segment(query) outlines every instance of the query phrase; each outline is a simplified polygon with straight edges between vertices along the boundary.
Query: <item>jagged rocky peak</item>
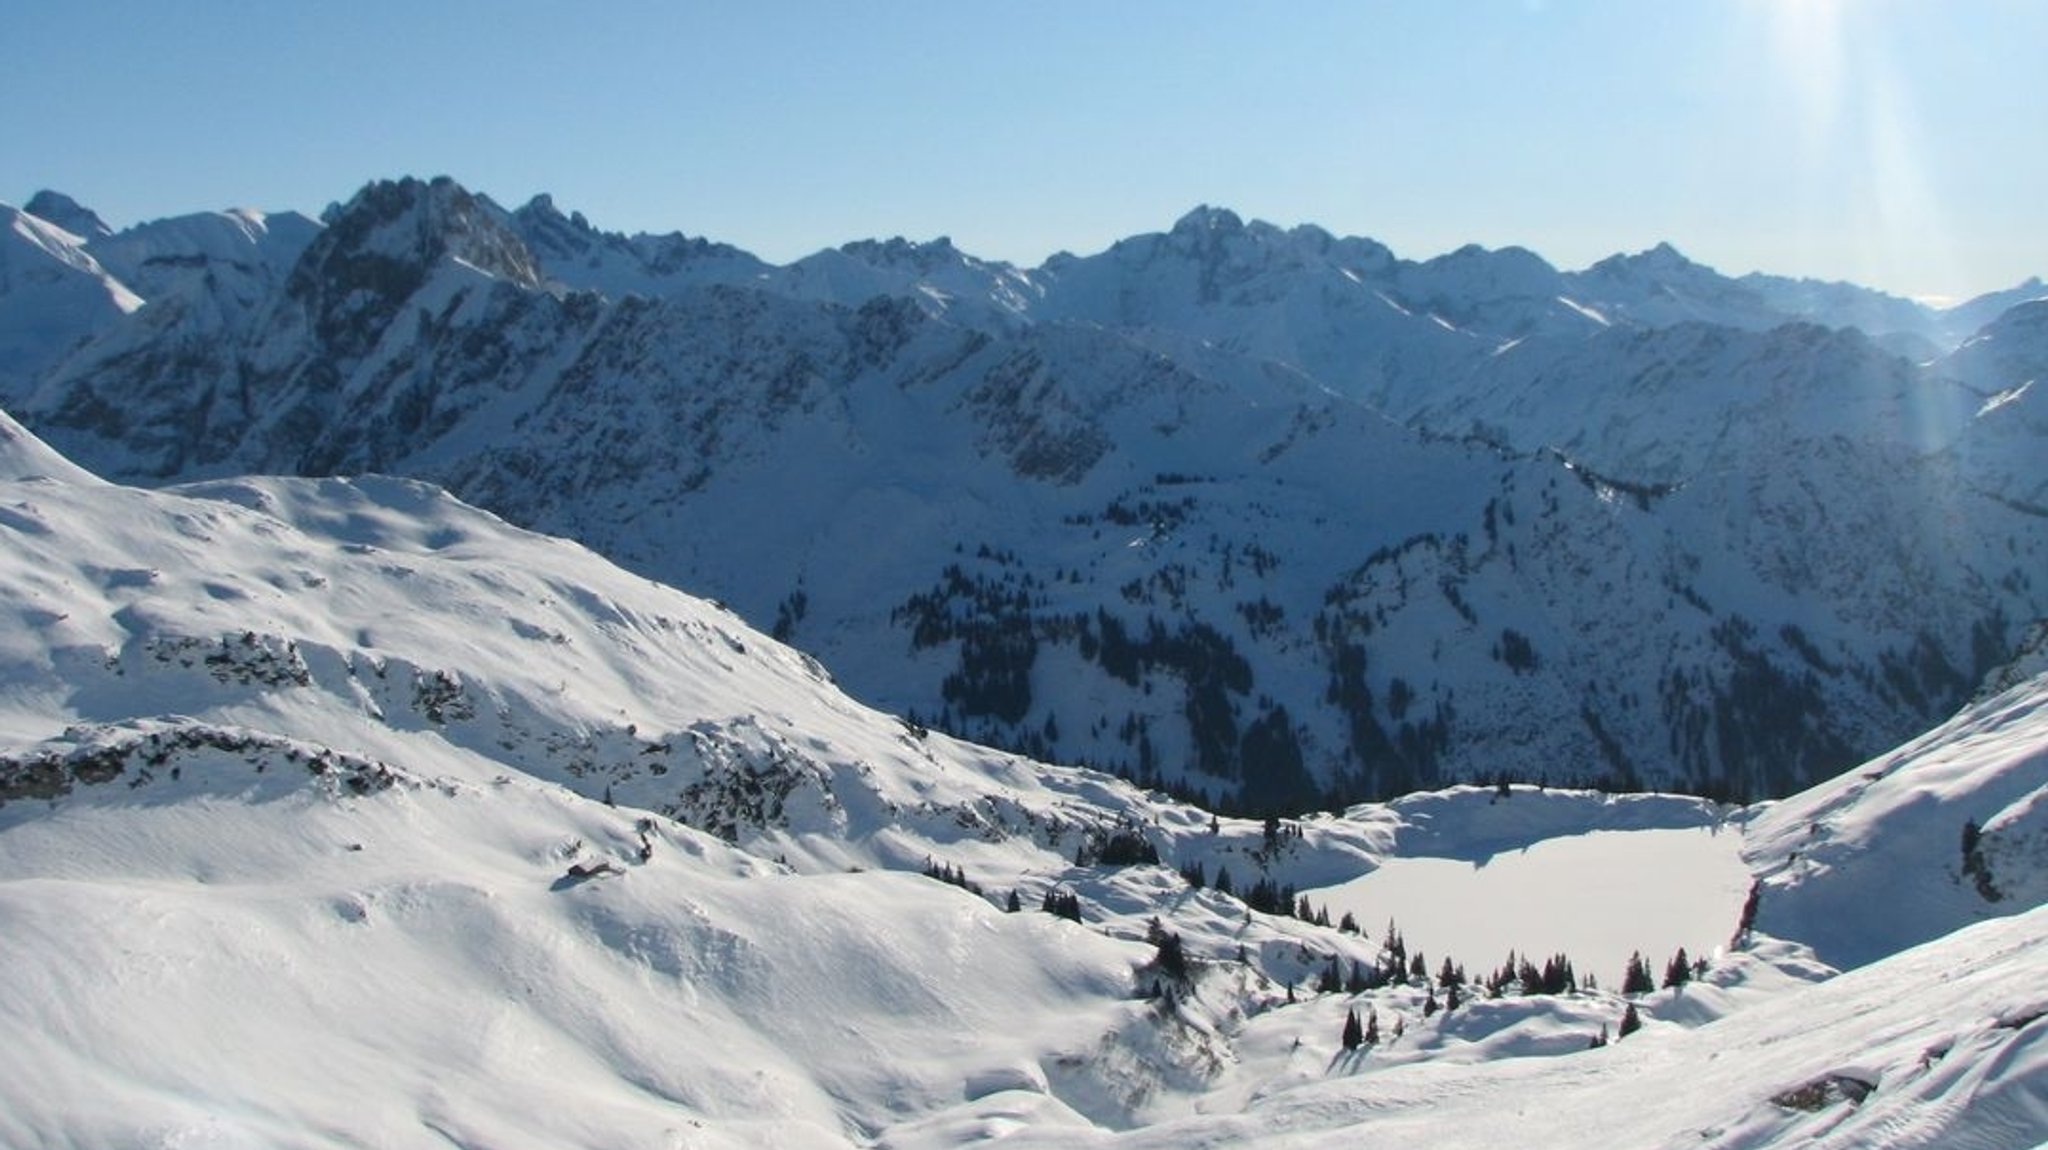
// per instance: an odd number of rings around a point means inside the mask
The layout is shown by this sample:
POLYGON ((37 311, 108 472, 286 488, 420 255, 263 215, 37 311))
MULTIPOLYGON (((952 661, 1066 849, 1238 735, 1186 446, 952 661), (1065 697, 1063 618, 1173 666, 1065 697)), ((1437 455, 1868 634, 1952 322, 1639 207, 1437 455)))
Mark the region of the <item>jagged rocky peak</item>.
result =
POLYGON ((472 193, 444 175, 425 182, 412 177, 369 184, 347 204, 329 211, 317 259, 372 257, 425 269, 443 258, 454 258, 486 274, 524 286, 538 286, 542 279, 530 250, 512 227, 510 215, 486 197, 472 193))
POLYGON ((767 266, 750 254, 734 246, 674 231, 660 234, 636 233, 630 236, 597 228, 578 210, 564 214, 550 194, 537 195, 509 215, 510 226, 525 242, 544 274, 572 288, 594 290, 613 296, 628 294, 661 295, 696 282, 737 282, 765 271, 767 266))
POLYGON ((1243 231, 1245 226, 1241 218, 1230 209, 1201 204, 1184 215, 1172 227, 1171 234, 1181 236, 1231 235, 1243 231))
POLYGON ((82 238, 89 240, 113 234, 113 230, 94 212, 63 193, 46 189, 36 192, 24 207, 26 212, 82 238))
POLYGON ((536 255, 547 256, 582 255, 600 243, 602 237, 579 210, 564 215, 550 195, 542 192, 511 213, 512 224, 536 255))
POLYGON ((947 235, 925 242, 912 241, 900 236, 884 240, 861 240, 843 244, 838 251, 858 261, 878 267, 905 267, 927 273, 942 267, 972 261, 970 257, 959 251, 947 235))
POLYGON ((365 353, 382 329, 436 269, 455 262, 488 276, 524 287, 538 287, 543 279, 530 249, 512 228, 508 214, 485 197, 474 195, 446 176, 428 182, 409 178, 368 184, 346 204, 330 208, 324 216, 325 227, 293 269, 285 295, 304 308, 317 333, 333 353, 351 355, 365 353))

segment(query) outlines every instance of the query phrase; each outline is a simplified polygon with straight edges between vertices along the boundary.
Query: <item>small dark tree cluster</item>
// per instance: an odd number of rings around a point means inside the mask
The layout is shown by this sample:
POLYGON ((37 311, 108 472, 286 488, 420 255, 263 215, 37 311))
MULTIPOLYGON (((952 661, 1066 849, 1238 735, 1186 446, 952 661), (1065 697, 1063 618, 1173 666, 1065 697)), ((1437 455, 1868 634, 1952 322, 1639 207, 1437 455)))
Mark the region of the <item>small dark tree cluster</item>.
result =
POLYGON ((1347 1011, 1347 1016, 1341 1035, 1341 1040, 1344 1050, 1356 1050, 1362 1046, 1374 1046, 1380 1041, 1380 1035, 1376 1010, 1369 1008, 1367 1020, 1362 1024, 1354 1008, 1347 1011))
POLYGON ((1388 924, 1382 951, 1382 958, 1388 981, 1403 981, 1409 971, 1409 957, 1404 938, 1394 921, 1390 919, 1388 924))
POLYGON ((1047 892, 1041 904, 1041 911, 1079 923, 1083 920, 1079 896, 1071 892, 1054 889, 1047 892))
POLYGON ((1149 922, 1148 939, 1156 946, 1153 964, 1158 970, 1176 983, 1186 983, 1189 978, 1189 966, 1181 937, 1178 933, 1166 931, 1156 916, 1149 922))
MULTIPOLYGON (((1290 884, 1277 883, 1269 877, 1262 875, 1241 898, 1252 909, 1264 913, 1282 916, 1292 916, 1297 909, 1295 888, 1290 884)), ((1216 888, 1223 890, 1220 878, 1216 888)))
POLYGON ((1621 990, 1624 995, 1632 996, 1650 993, 1657 987, 1650 968, 1639 952, 1633 952, 1626 967, 1621 990))
POLYGON ((977 895, 983 895, 982 888, 977 884, 970 882, 962 869, 946 864, 940 864, 928 857, 922 873, 927 877, 961 888, 977 895))
POLYGON ((1511 988, 1523 995, 1560 995, 1575 992, 1580 986, 1570 958, 1562 954, 1550 956, 1540 968, 1526 955, 1518 957, 1511 951, 1506 962, 1489 976, 1487 984, 1491 996, 1498 997, 1511 988))
POLYGON ((1301 921, 1326 928, 1332 925, 1326 906, 1318 909, 1312 905, 1305 895, 1297 899, 1293 915, 1301 921))
POLYGON ((1680 946, 1667 964, 1662 984, 1664 988, 1677 988, 1682 987, 1691 980, 1693 972, 1691 962, 1688 957, 1685 948, 1680 946))
POLYGON ((1641 1028, 1642 1022, 1635 1003, 1629 1003, 1620 1022, 1616 1036, 1617 1040, 1625 1038, 1634 1033, 1641 1028))
POLYGON ((1518 957, 1511 951, 1505 963, 1488 977, 1487 984, 1491 996, 1498 997, 1512 988, 1522 995, 1560 995, 1575 992, 1580 985, 1570 959, 1562 954, 1550 956, 1540 968, 1526 955, 1518 957))
POLYGON ((1092 837, 1085 840, 1077 851, 1076 865, 1086 867, 1098 865, 1107 866, 1156 865, 1161 861, 1155 846, 1140 830, 1130 827, 1119 827, 1102 838, 1099 843, 1092 837))

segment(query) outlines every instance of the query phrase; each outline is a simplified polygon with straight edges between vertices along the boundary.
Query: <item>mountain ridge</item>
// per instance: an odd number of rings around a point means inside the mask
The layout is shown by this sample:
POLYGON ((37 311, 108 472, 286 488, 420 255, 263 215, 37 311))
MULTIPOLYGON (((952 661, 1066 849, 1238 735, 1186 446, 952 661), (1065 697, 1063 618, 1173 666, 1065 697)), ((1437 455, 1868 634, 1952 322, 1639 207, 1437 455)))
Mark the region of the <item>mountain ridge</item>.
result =
MULTIPOLYGON (((943 243, 855 243, 776 270, 721 245, 605 235, 539 200, 509 213, 447 180, 380 183, 334 211, 277 290, 250 306, 200 307, 207 295, 155 300, 45 375, 23 417, 97 472, 154 482, 258 471, 416 473, 528 525, 574 535, 646 574, 707 590, 824 657, 861 696, 963 734, 1262 806, 1292 807, 1494 774, 1773 795, 1841 769, 1944 716, 2044 608, 2026 570, 2041 551, 2039 439, 2024 381, 2044 346, 2026 325, 1923 366, 1852 330, 1740 323, 1768 292, 1727 280, 1723 321, 1636 322, 1628 298, 1571 298, 1572 279, 1528 252, 1471 249, 1412 265, 1373 244, 1197 208, 1171 229, 1027 271, 978 261, 943 243)), ((1712 274, 1664 247, 1608 264, 1701 279, 1712 274)))

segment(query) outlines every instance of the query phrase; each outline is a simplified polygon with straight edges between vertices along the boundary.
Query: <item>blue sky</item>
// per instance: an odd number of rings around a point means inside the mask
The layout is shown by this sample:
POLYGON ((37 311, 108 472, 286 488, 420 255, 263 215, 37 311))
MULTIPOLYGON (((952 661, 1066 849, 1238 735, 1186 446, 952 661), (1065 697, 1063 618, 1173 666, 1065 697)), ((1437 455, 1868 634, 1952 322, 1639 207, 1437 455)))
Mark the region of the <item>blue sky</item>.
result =
POLYGON ((852 238, 949 235, 966 251, 1029 265, 1060 249, 1090 253, 1129 233, 1160 230, 1196 203, 1378 239, 1418 259, 1471 243, 1527 246, 1564 268, 1667 241, 1717 269, 1850 279, 1904 294, 1965 296, 2047 273, 2048 4, 2035 0, 1482 0, 1303 2, 732 2, 373 0, 352 3, 27 1, 6 12, 0 64, 0 199, 19 204, 41 186, 68 191, 115 223, 222 206, 319 210, 376 177, 447 174, 511 207, 544 190, 609 230, 682 231, 735 243, 779 263, 852 238))

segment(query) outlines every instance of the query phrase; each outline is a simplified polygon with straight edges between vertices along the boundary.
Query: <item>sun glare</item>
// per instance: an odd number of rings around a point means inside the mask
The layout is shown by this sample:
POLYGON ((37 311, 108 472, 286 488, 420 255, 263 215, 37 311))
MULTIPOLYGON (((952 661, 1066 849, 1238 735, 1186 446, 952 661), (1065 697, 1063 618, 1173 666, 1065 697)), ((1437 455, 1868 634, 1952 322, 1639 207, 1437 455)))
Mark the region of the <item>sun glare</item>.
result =
POLYGON ((1842 0, 1752 0, 1749 14, 1760 17, 1768 44, 1773 79, 1785 93, 1797 135, 1797 155, 1789 167, 1798 218, 1810 234, 1801 239, 1816 263, 1838 263, 1829 254, 1849 255, 1863 280, 1899 286, 1906 275, 1935 277, 1918 291, 1953 282, 1947 245, 1948 232, 1924 146, 1909 75, 1896 66, 1871 22, 1884 19, 1883 5, 1842 0))

